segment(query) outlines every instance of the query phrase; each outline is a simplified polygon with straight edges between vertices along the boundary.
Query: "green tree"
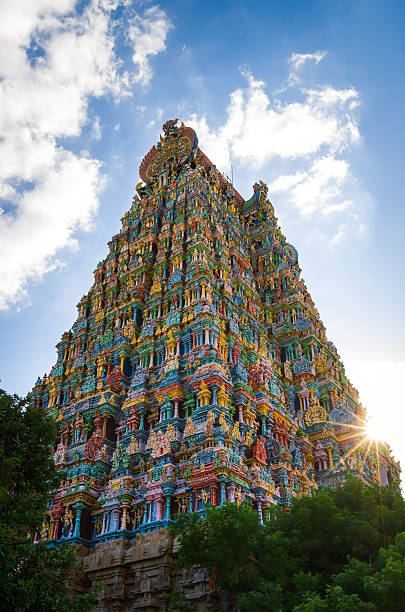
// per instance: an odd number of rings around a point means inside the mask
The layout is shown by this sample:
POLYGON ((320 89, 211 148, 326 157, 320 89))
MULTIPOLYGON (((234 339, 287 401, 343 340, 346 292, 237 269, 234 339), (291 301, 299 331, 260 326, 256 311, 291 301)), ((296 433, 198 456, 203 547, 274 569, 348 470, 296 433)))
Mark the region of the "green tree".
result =
POLYGON ((257 513, 247 502, 238 506, 228 502, 221 507, 214 507, 208 510, 204 520, 197 514, 179 515, 177 521, 170 529, 173 536, 179 538, 178 564, 182 567, 202 566, 208 570, 211 585, 214 590, 219 587, 230 594, 251 591, 260 580, 275 581, 279 580, 287 570, 287 560, 281 539, 259 523, 257 513))
POLYGON ((198 514, 185 515, 170 529, 179 542, 179 565, 185 567, 199 565, 207 569, 212 588, 219 588, 227 595, 230 608, 237 605, 241 611, 256 610, 270 611, 305 610, 372 610, 395 609, 395 602, 405 595, 403 580, 403 558, 401 551, 402 539, 397 534, 405 530, 405 504, 399 492, 394 489, 363 485, 359 480, 350 477, 341 489, 320 491, 313 496, 294 500, 288 513, 278 508, 273 511, 267 524, 260 525, 257 512, 246 503, 239 506, 228 503, 221 507, 207 509, 204 521, 198 514), (383 607, 388 601, 393 608, 383 607))
POLYGON ((349 556, 365 561, 376 560, 380 547, 393 543, 397 533, 405 530, 405 503, 399 492, 392 487, 382 488, 378 486, 365 485, 359 480, 349 476, 344 486, 339 489, 319 491, 312 497, 294 499, 289 512, 285 512, 279 509, 273 514, 270 527, 272 531, 281 532, 286 538, 289 557, 299 556, 301 570, 319 573, 327 577, 339 572, 349 556))
POLYGON ((356 594, 363 603, 369 605, 374 609, 380 611, 400 612, 404 609, 405 595, 405 533, 401 533, 396 536, 394 544, 386 548, 381 548, 377 560, 373 563, 361 562, 355 559, 350 559, 343 571, 333 577, 332 582, 332 588, 339 589, 343 597, 349 597, 356 594))
POLYGON ((55 436, 55 428, 51 419, 45 415, 43 409, 35 407, 27 400, 0 390, 0 591, 2 608, 15 611, 50 612, 54 610, 60 612, 70 611, 73 604, 75 610, 82 611, 90 610, 96 600, 94 592, 71 598, 70 589, 73 571, 78 570, 78 562, 73 548, 67 545, 48 550, 43 543, 33 544, 33 536, 40 528, 44 515, 49 491, 57 486, 59 479, 52 458, 51 451, 55 436))
POLYGON ((308 593, 302 604, 295 607, 293 612, 314 612, 320 610, 337 611, 354 610, 375 610, 379 612, 400 612, 404 609, 405 593, 405 533, 401 533, 396 536, 395 543, 389 547, 380 549, 377 560, 373 563, 368 563, 354 559, 350 559, 341 572, 332 577, 331 584, 323 596, 316 592, 308 593))
POLYGON ((366 611, 375 612, 377 609, 373 603, 367 602, 363 602, 357 594, 346 594, 340 586, 327 587, 325 596, 323 597, 318 593, 309 594, 305 596, 305 602, 295 607, 293 612, 341 612, 366 611))

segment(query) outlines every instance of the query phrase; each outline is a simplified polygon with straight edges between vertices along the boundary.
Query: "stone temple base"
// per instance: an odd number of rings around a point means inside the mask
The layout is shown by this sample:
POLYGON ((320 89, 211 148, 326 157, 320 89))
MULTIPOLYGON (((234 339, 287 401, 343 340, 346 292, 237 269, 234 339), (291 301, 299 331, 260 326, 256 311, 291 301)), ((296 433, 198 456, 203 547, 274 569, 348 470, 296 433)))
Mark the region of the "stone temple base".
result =
POLYGON ((168 602, 164 596, 175 587, 184 594, 194 611, 201 612, 209 609, 216 598, 209 589, 207 576, 204 570, 196 567, 191 570, 176 569, 175 558, 176 546, 166 528, 148 533, 138 534, 135 541, 117 540, 99 543, 89 549, 81 545, 77 546, 77 552, 84 568, 84 576, 78 573, 75 577, 75 591, 82 592, 103 583, 99 596, 99 600, 94 612, 127 612, 137 610, 147 612, 168 610, 168 602))

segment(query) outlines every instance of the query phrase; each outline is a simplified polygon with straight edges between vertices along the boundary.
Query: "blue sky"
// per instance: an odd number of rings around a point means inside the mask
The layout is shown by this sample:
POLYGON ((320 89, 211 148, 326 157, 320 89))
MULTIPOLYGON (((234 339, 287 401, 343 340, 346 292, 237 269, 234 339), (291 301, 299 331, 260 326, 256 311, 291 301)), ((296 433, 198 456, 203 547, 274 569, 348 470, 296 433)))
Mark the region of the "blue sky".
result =
POLYGON ((404 152, 404 53, 405 9, 402 2, 344 1, 295 2, 197 1, 146 2, 98 0, 77 3, 73 0, 19 0, 11 4, 1 1, 0 88, 0 290, 1 384, 9 391, 24 394, 55 361, 55 344, 76 318, 76 303, 92 284, 92 271, 106 254, 106 242, 120 227, 120 218, 130 205, 142 157, 157 140, 164 120, 178 117, 196 128, 202 150, 229 176, 233 167, 234 184, 244 197, 250 197, 255 179, 265 180, 286 238, 297 247, 304 276, 328 331, 379 431, 389 440, 398 458, 405 457, 401 437, 405 406, 399 389, 405 377, 403 308, 404 214, 402 181, 404 152))

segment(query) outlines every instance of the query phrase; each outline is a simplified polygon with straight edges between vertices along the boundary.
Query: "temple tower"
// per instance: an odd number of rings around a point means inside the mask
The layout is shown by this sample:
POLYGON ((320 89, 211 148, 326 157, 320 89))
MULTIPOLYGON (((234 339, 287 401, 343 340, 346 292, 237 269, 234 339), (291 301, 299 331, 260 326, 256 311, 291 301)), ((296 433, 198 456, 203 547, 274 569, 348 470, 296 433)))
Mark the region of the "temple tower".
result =
POLYGON ((288 507, 293 496, 306 495, 318 487, 341 484, 348 470, 366 482, 386 483, 398 477, 398 467, 384 448, 370 447, 363 430, 366 415, 334 346, 326 337, 325 329, 302 278, 296 249, 287 242, 277 223, 265 183, 255 182, 252 198, 245 200, 199 148, 195 131, 174 121, 166 121, 160 141, 143 159, 139 171, 141 180, 129 211, 123 216, 121 232, 110 239, 108 256, 95 268, 93 285, 78 304, 78 319, 57 345, 57 360, 49 375, 37 381, 31 397, 53 415, 59 430, 54 459, 64 478, 63 486, 51 495, 42 537, 51 541, 65 539, 87 544, 129 538, 167 526, 178 512, 203 511, 205 506, 250 499, 263 521, 274 503, 288 507))

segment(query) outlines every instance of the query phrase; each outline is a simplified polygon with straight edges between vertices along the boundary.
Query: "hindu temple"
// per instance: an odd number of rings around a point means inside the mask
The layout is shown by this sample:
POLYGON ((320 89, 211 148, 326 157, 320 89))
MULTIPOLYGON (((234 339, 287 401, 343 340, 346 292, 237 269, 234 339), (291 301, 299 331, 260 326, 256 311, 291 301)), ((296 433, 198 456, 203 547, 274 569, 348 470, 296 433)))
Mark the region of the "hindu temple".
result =
POLYGON ((57 359, 48 376, 38 379, 32 393, 33 400, 53 415, 59 430, 53 458, 63 477, 63 485, 51 494, 41 537, 51 543, 72 541, 88 547, 119 540, 127 551, 132 542, 167 526, 180 513, 203 510, 208 506, 250 500, 263 522, 276 504, 287 508, 294 496, 310 495, 318 487, 341 485, 349 471, 364 481, 385 484, 398 478, 399 468, 385 448, 370 445, 364 434, 366 415, 333 343, 326 338, 325 328, 301 275, 296 248, 288 243, 280 228, 264 181, 255 182, 252 195, 245 199, 199 148, 196 131, 174 120, 165 122, 160 140, 145 156, 139 168, 140 181, 119 233, 110 238, 107 257, 97 264, 91 289, 77 303, 78 318, 57 344, 57 359))

